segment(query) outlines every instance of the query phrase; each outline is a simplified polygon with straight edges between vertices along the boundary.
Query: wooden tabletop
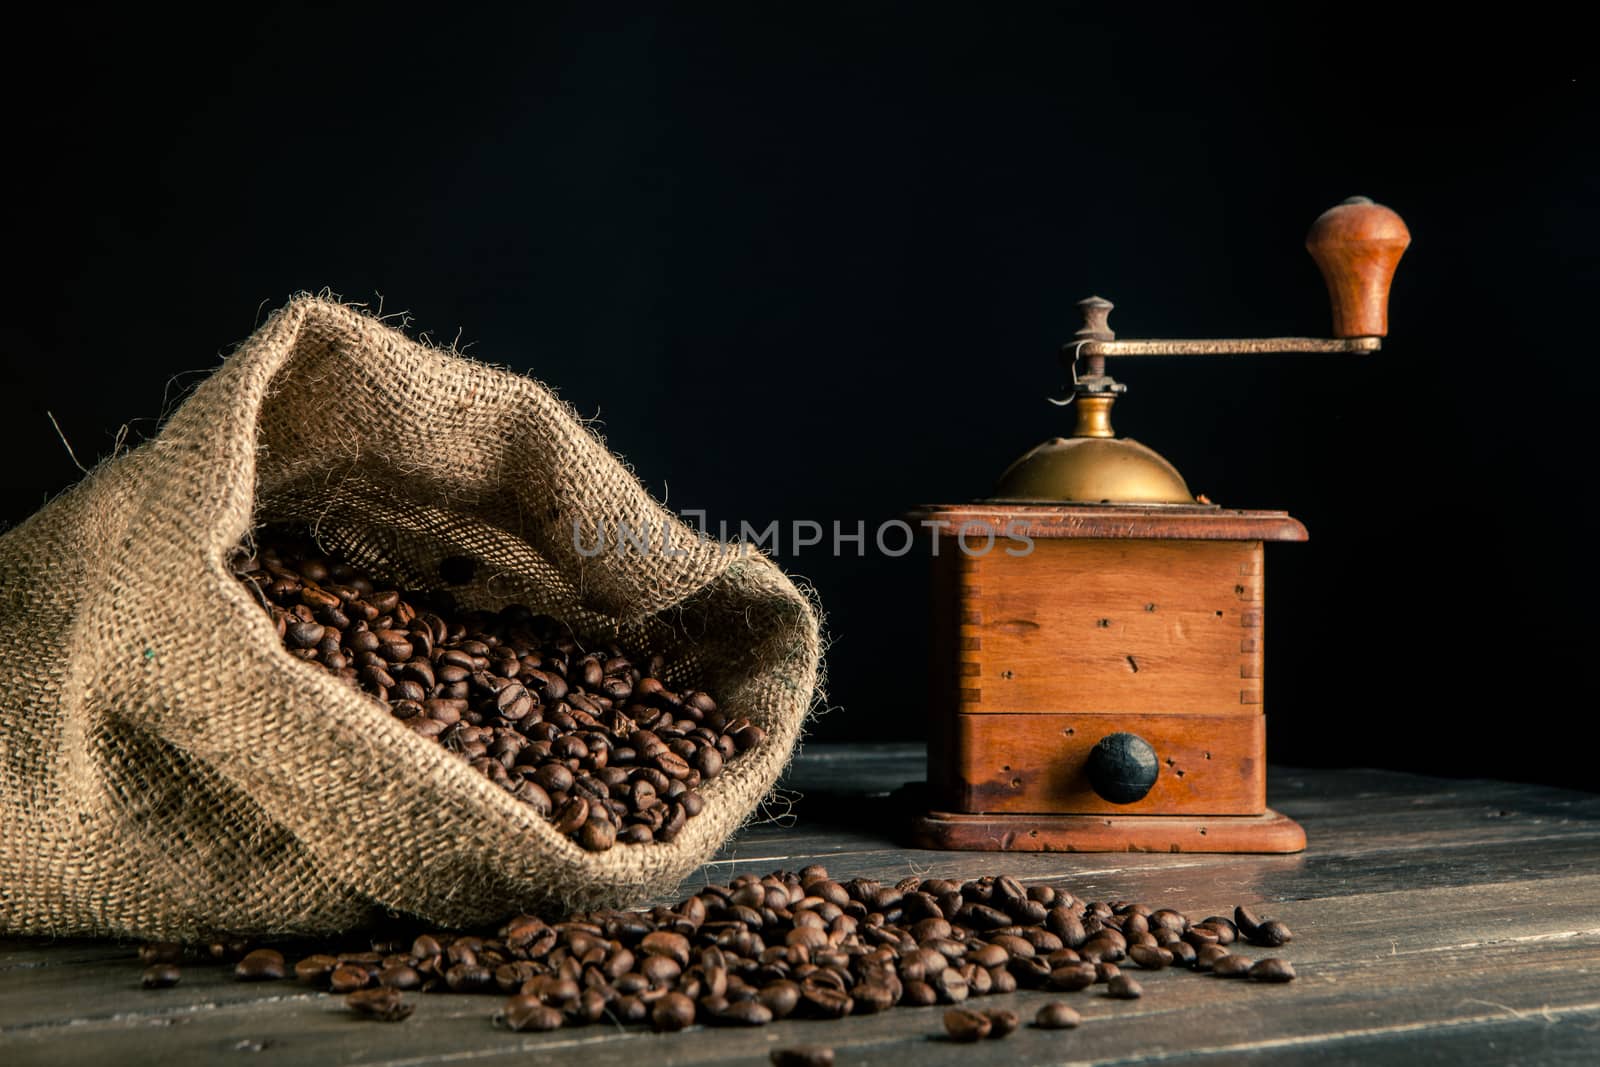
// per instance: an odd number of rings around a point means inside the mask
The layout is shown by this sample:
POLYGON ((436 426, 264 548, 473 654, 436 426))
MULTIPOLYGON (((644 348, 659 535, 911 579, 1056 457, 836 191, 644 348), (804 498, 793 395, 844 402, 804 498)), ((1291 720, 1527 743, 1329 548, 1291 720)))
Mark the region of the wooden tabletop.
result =
MULTIPOLYGON (((1292 959, 1300 978, 1286 986, 1266 986, 1171 970, 1141 975, 1145 999, 1113 1002, 1094 990, 1065 996, 1086 1018, 1077 1031, 1021 1030, 1004 1041, 962 1047, 938 1039, 942 1008, 904 1009, 834 1022, 788 1021, 753 1030, 699 1029, 667 1036, 603 1025, 542 1035, 509 1033, 490 1025, 498 997, 418 994, 416 1015, 398 1025, 357 1021, 335 999, 290 982, 250 985, 233 982, 223 968, 190 967, 173 990, 144 991, 131 945, 0 940, 0 1064, 346 1063, 400 1065, 571 1061, 588 1066, 766 1062, 769 1050, 797 1044, 830 1044, 839 1063, 924 1067, 976 1063, 1288 1063, 1600 1063, 1600 796, 1498 782, 1444 780, 1373 771, 1273 771, 1269 791, 1273 806, 1305 824, 1309 851, 1295 856, 939 853, 896 847, 905 825, 887 794, 923 773, 919 746, 811 746, 798 758, 769 822, 745 830, 698 878, 722 883, 735 874, 824 863, 836 878, 966 877, 1009 872, 1026 881, 1064 885, 1087 899, 1137 899, 1203 917, 1245 902, 1289 923, 1297 938, 1276 954, 1292 959)), ((1052 995, 1026 992, 974 1002, 1031 1014, 1052 995)))

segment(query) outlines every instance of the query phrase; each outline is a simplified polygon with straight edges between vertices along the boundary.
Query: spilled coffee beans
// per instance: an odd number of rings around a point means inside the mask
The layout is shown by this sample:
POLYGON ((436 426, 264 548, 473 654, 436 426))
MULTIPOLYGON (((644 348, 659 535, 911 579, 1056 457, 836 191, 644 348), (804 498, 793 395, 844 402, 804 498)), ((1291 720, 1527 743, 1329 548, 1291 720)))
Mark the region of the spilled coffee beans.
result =
MULTIPOLYGON (((1065 888, 1024 884, 1003 875, 966 881, 912 877, 890 884, 860 877, 838 882, 819 864, 796 872, 740 876, 727 885, 707 885, 673 907, 579 912, 557 922, 522 915, 489 932, 403 931, 357 946, 324 945, 287 967, 280 952, 233 941, 186 953, 180 946, 147 945, 139 951, 149 985, 158 986, 188 957, 233 962, 238 980, 259 981, 292 975, 300 983, 343 996, 356 1015, 393 1022, 412 1012, 403 991, 473 993, 502 997, 495 1022, 507 1030, 536 1032, 608 1022, 676 1032, 695 1025, 760 1026, 785 1018, 837 1019, 909 1006, 943 1005, 945 1034, 956 1042, 1004 1038, 1022 1023, 1015 1011, 976 1009, 973 998, 1021 989, 1072 992, 1102 985, 1112 999, 1134 999, 1144 991, 1117 961, 1145 958, 1170 971, 1197 970, 1269 983, 1293 980, 1293 966, 1278 957, 1252 961, 1219 945, 1217 919, 1194 924, 1178 912, 1137 903, 1084 901, 1065 888)), ((1064 1029, 1079 1025, 1079 1013, 1057 1000, 1037 1010, 1035 1028, 1064 1029)), ((826 1050, 786 1049, 782 1064, 827 1063, 826 1050)), ((1168 976, 1145 971, 1153 984, 1168 976)))
POLYGON ((465 759, 489 780, 552 821, 558 830, 588 851, 607 851, 616 845, 671 841, 704 806, 698 787, 722 772, 726 763, 763 740, 765 731, 744 718, 730 719, 704 691, 674 688, 663 680, 668 668, 660 656, 631 658, 616 646, 583 646, 552 619, 515 605, 493 613, 455 610, 448 596, 412 595, 384 587, 346 563, 331 559, 295 532, 269 529, 260 534, 253 555, 234 560, 234 572, 266 607, 291 655, 320 666, 385 703, 395 719, 465 759))

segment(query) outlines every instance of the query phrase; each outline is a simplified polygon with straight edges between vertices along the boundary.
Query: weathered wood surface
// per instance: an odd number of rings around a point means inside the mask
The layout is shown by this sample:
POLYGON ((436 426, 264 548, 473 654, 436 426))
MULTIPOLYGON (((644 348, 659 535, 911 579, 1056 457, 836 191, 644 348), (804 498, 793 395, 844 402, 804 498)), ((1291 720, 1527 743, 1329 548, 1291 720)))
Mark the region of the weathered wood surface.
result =
MULTIPOLYGON (((1086 1018, 1075 1032, 1022 1031, 1002 1043, 958 1047, 936 1039, 941 1009, 905 1009, 833 1023, 792 1021, 757 1030, 696 1030, 670 1037, 600 1026, 548 1035, 518 1035, 491 1027, 496 997, 418 996, 416 1016, 395 1026, 353 1020, 331 998, 290 983, 234 984, 221 969, 190 967, 175 990, 141 991, 131 947, 85 942, 0 941, 0 1064, 173 1064, 195 1062, 414 1064, 584 1061, 585 1066, 764 1062, 770 1049, 803 1042, 832 1045, 841 1064, 1090 1063, 1600 1063, 1600 796, 1501 783, 1448 781, 1369 771, 1276 772, 1268 778, 1272 805, 1302 822, 1311 836, 1308 852, 1290 856, 936 853, 896 847, 906 817, 891 808, 890 792, 922 774, 922 751, 912 746, 811 747, 802 755, 770 812, 778 821, 750 827, 698 876, 719 882, 737 873, 823 861, 836 876, 974 875, 1004 870, 1103 899, 1139 899, 1209 915, 1237 903, 1254 903, 1293 926, 1297 940, 1277 953, 1293 960, 1301 977, 1286 987, 1261 986, 1172 971, 1140 976, 1148 995, 1139 1002, 1114 1002, 1092 992, 1066 995, 1086 1018)), ((1032 1013, 1047 995, 1022 993, 978 1002, 1032 1013)))

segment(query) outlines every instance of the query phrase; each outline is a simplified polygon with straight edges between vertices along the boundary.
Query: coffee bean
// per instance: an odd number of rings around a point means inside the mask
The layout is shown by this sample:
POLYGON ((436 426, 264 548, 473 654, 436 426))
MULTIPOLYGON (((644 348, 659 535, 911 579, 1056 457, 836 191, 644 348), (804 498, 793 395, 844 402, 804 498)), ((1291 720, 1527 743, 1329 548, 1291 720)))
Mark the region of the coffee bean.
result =
POLYGON ((281 953, 270 949, 259 949, 250 952, 236 964, 234 971, 236 979, 240 981, 260 981, 284 979, 286 972, 284 959, 281 953))
POLYGON ((728 1024, 751 1026, 762 1026, 773 1021, 774 1017, 772 1011, 758 1000, 746 999, 731 1002, 716 1013, 716 1021, 728 1024))
POLYGON ((981 1012, 964 1009, 953 1009, 946 1012, 943 1017, 943 1025, 950 1040, 965 1043, 976 1042, 988 1036, 992 1028, 991 1019, 981 1012))
POLYGON ((338 961, 333 955, 317 954, 298 961, 293 968, 296 979, 301 982, 312 985, 325 986, 331 973, 338 965, 338 961))
POLYGON ((1006 1037, 1017 1030, 1020 1025, 1020 1016, 1014 1011, 1007 1009, 985 1011, 991 1025, 988 1037, 997 1039, 1006 1037))
POLYGON ((1130 976, 1122 973, 1107 982, 1107 995, 1117 999, 1137 999, 1143 996, 1142 986, 1130 976))
POLYGON ((1035 1018, 1034 1025, 1041 1029, 1068 1029, 1078 1027, 1081 1022, 1080 1014, 1064 1002, 1057 1001, 1045 1005, 1040 1008, 1035 1018))
POLYGON ((651 1014, 652 1024, 657 1031, 679 1031, 694 1023, 696 1012, 696 1004, 688 997, 681 993, 671 992, 662 997, 656 1004, 651 1014))
POLYGON ((1219 978, 1241 978, 1246 977, 1252 966, 1252 961, 1244 957, 1233 955, 1229 955, 1213 960, 1210 971, 1219 978))
POLYGON ((1289 961, 1274 957, 1258 960, 1249 968, 1248 977, 1254 980, 1265 982, 1282 983, 1291 981, 1297 976, 1289 961))
POLYGON ((421 976, 411 965, 399 964, 385 967, 377 974, 377 982, 381 986, 398 990, 415 990, 422 984, 421 976))
POLYGON ((403 1020, 413 1014, 414 1006, 406 1002, 398 989, 390 988, 376 988, 351 993, 345 997, 345 1005, 359 1016, 385 1022, 395 1022, 403 1020))
POLYGON ((825 1046, 810 1045, 771 1050, 769 1054, 770 1062, 776 1067, 832 1067, 835 1058, 833 1049, 825 1046))
POLYGON ((1234 918, 1234 923, 1239 933, 1247 940, 1253 940, 1260 925, 1260 921, 1254 912, 1242 905, 1238 905, 1235 909, 1234 918))
POLYGON ((181 970, 176 964, 168 962, 160 962, 151 965, 144 970, 141 977, 141 985, 147 989, 156 989, 169 988, 178 984, 181 978, 181 970))
POLYGON ((1169 950, 1144 944, 1140 944, 1131 947, 1128 951, 1128 957, 1142 968, 1149 970, 1159 970, 1171 964, 1174 958, 1169 950))
POLYGON ((574 836, 585 826, 589 817, 589 803, 582 796, 573 796, 557 810, 554 821, 556 831, 564 835, 574 836))
POLYGON ((1099 980, 1098 970, 1095 964, 1083 962, 1067 964, 1050 972, 1046 985, 1052 989, 1067 991, 1077 991, 1088 988, 1099 980))
POLYGON ((328 978, 330 991, 335 994, 349 993, 364 988, 369 984, 371 976, 366 968, 351 964, 341 964, 330 973, 328 978))
POLYGON ((1201 947, 1196 952, 1196 958, 1193 965, 1197 971, 1211 971, 1215 961, 1230 955, 1226 948, 1215 944, 1201 947))
POLYGON ((931 983, 938 995, 940 1002, 948 1004, 959 1003, 967 999, 970 992, 968 980, 954 967, 948 967, 936 975, 931 983))
POLYGON ((559 1009, 545 1005, 538 997, 526 993, 509 998, 497 1016, 498 1021, 513 1031, 527 1031, 542 1032, 555 1030, 563 1026, 564 1018, 559 1009))
POLYGON ((1287 925, 1277 920, 1269 920, 1260 924, 1250 939, 1252 944, 1265 947, 1278 947, 1288 943, 1292 940, 1292 934, 1287 925))
POLYGON ((579 843, 583 848, 593 852, 606 851, 612 847, 617 837, 616 827, 608 821, 591 818, 583 825, 577 836, 579 843))
POLYGON ((857 1015, 872 1014, 886 1010, 895 1004, 897 997, 903 990, 890 985, 885 981, 868 981, 859 982, 851 992, 853 1005, 852 1012, 857 1015))

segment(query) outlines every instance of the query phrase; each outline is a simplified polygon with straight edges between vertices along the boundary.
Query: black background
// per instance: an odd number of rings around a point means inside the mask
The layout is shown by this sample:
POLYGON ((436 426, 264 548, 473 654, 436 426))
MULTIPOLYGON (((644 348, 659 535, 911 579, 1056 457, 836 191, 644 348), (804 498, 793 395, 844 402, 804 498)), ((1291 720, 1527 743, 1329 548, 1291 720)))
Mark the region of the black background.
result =
MULTIPOLYGON (((163 410, 292 291, 323 289, 409 316, 410 329, 552 382, 670 504, 729 522, 880 522, 915 504, 978 498, 1013 457, 1065 427, 1056 350, 1076 326, 1074 301, 1095 291, 1119 303, 1111 321, 1125 337, 1326 334, 1326 295, 1301 242, 1310 220, 1346 195, 1368 194, 1402 213, 1415 238, 1395 283, 1389 344, 1379 357, 1147 361, 1113 368, 1132 388, 1117 428, 1166 454, 1197 490, 1228 506, 1285 508, 1308 524, 1312 542, 1269 550, 1271 757, 1295 764, 1371 764, 1592 786, 1594 618, 1591 415, 1597 180, 1593 83, 1568 50, 1578 31, 1525 6, 1492 23, 1420 21, 1338 7, 861 4, 467 9, 216 7, 206 22, 65 14, 12 41, 5 72, 11 193, 3 333, 2 522, 12 526, 79 477, 46 412, 86 463, 154 433, 163 410)), ((780 562, 815 583, 829 615, 831 684, 814 737, 885 739, 920 735, 926 560, 785 549, 780 562)))

